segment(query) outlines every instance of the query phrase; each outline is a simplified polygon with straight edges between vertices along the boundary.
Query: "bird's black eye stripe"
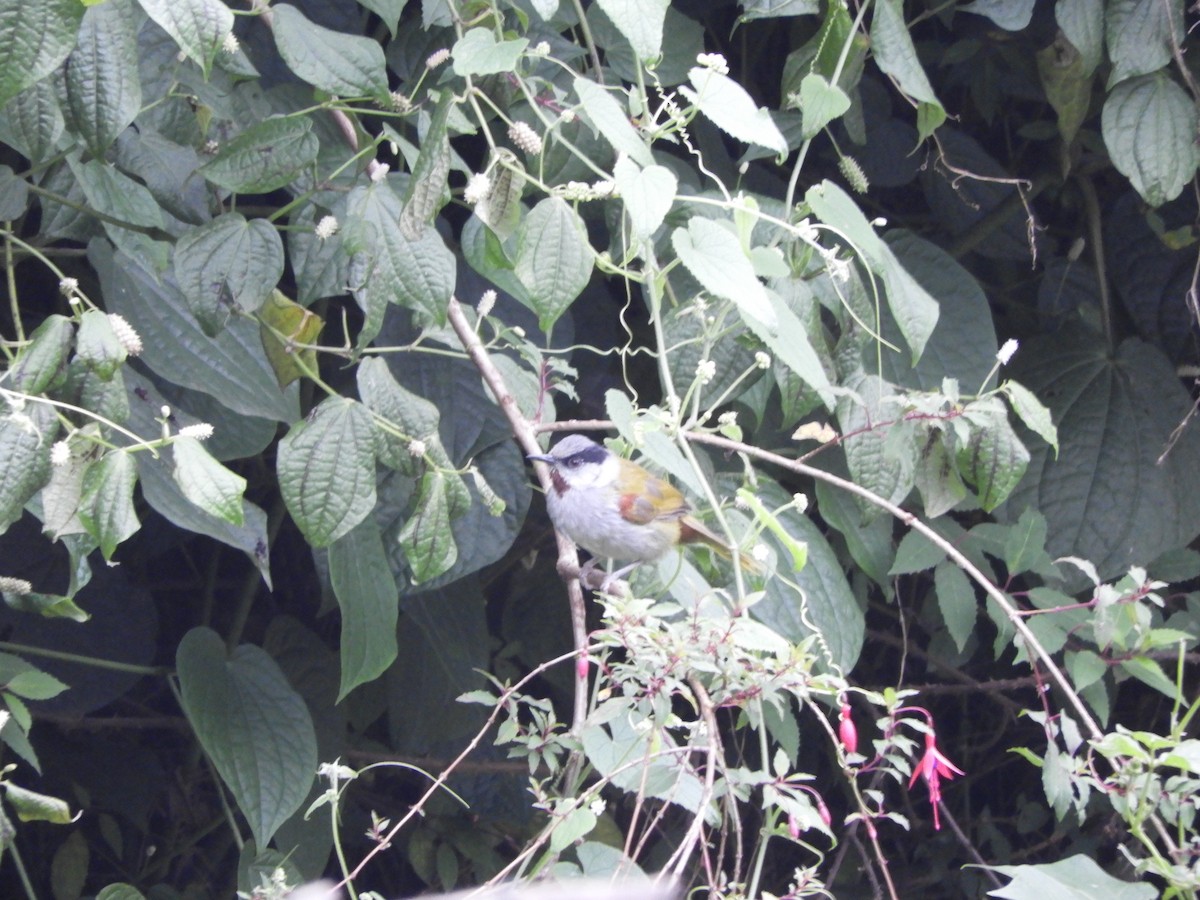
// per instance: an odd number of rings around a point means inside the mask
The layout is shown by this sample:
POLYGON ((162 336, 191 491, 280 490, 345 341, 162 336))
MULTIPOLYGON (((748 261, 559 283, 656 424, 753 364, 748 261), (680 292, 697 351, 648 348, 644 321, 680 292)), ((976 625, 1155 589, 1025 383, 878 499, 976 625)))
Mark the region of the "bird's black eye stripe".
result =
POLYGON ((598 445, 593 445, 568 456, 562 460, 562 464, 572 469, 576 469, 588 463, 602 464, 608 455, 608 450, 598 445))

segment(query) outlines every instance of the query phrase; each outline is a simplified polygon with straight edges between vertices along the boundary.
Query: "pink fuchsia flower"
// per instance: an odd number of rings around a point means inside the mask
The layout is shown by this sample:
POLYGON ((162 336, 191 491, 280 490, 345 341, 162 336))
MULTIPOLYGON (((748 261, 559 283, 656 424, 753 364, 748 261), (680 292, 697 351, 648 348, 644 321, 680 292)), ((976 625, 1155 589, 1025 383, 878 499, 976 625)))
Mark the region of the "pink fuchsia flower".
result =
POLYGON ((838 733, 840 742, 847 754, 852 754, 857 752, 858 737, 856 727, 851 714, 851 707, 844 702, 840 705, 838 733))
POLYGON ((925 779, 928 787, 930 803, 932 807, 935 830, 940 830, 939 805, 941 800, 940 789, 940 779, 950 780, 957 775, 966 774, 958 768, 937 748, 935 731, 931 728, 925 734, 925 752, 912 774, 909 784, 910 791, 919 776, 925 779))

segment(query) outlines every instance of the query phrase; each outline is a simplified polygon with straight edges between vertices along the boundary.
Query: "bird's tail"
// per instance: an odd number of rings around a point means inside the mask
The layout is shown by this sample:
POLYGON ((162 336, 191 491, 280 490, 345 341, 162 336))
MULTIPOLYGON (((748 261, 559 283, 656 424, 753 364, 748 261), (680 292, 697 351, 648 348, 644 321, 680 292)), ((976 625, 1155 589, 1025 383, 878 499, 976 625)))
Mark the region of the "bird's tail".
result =
POLYGON ((685 516, 681 521, 681 530, 680 541, 686 543, 701 543, 706 545, 724 559, 731 560, 736 556, 742 570, 751 574, 760 575, 764 572, 763 566, 749 555, 733 549, 724 540, 691 516, 685 516))

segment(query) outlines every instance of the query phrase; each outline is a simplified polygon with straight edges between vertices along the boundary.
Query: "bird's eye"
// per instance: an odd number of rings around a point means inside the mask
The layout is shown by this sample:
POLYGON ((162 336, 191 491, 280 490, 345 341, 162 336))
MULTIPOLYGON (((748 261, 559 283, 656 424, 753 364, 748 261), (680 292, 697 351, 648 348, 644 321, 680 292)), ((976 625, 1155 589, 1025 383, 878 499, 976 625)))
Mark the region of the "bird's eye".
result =
POLYGON ((572 457, 567 460, 566 463, 569 467, 574 469, 579 467, 582 463, 581 459, 577 457, 572 457))

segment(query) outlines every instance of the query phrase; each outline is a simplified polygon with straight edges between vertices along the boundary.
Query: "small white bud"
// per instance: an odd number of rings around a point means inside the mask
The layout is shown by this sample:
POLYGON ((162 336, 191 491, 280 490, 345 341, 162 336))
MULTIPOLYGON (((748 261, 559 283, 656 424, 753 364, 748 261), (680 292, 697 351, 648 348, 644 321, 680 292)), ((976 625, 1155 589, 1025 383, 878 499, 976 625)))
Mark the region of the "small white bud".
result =
POLYGON ((314 230, 316 237, 321 240, 325 240, 335 235, 339 229, 339 223, 335 216, 331 215, 326 215, 320 219, 314 230))
POLYGON ((450 50, 447 48, 441 48, 430 55, 427 59, 425 64, 428 69, 434 69, 446 62, 450 57, 450 50))
POLYGON ((209 140, 206 141, 203 147, 203 153, 207 155, 215 155, 219 149, 219 143, 215 140, 209 140))
POLYGON ((33 587, 31 583, 24 579, 6 576, 0 576, 0 592, 21 595, 26 595, 33 592, 33 587))
POLYGON ((387 164, 374 161, 369 168, 369 176, 372 183, 378 184, 385 179, 391 167, 387 164))
POLYGON ((537 56, 548 56, 551 51, 551 47, 548 41, 542 40, 533 48, 532 53, 537 56))
POLYGON ((497 299, 497 292, 492 289, 487 289, 481 296, 477 308, 477 313, 481 318, 489 315, 493 308, 497 299))
POLYGON ((721 425, 732 425, 736 424, 737 416, 737 411, 727 411, 722 413, 718 417, 718 423, 721 425))
POLYGON ((751 557, 758 563, 764 563, 768 561, 770 553, 768 547, 762 543, 756 543, 750 552, 751 557))
POLYGON ((530 155, 536 156, 542 152, 543 145, 540 137, 528 123, 517 121, 508 128, 508 136, 518 148, 530 155))
POLYGON ((168 405, 164 405, 160 407, 160 414, 161 418, 165 419, 170 417, 172 413, 171 407, 168 405))
POLYGON ((69 463, 71 455, 70 448, 68 442, 64 440, 60 440, 53 445, 51 450, 50 459, 53 466, 63 466, 69 463))
POLYGON ((222 51, 229 55, 234 55, 239 51, 240 47, 237 37, 231 31, 225 35, 222 41, 222 51))
POLYGON ((348 781, 356 778, 358 773, 353 769, 336 761, 332 763, 323 763, 319 765, 317 772, 318 776, 326 779, 335 784, 339 781, 348 781))
POLYGON ((802 493, 793 494, 792 504, 798 512, 803 513, 807 510, 809 502, 808 497, 802 493))
POLYGON ((722 54, 716 53, 700 53, 696 58, 696 63, 702 67, 707 68, 720 74, 727 75, 729 71, 726 59, 722 54))
POLYGON ((772 360, 769 354, 763 351, 757 351, 755 354, 755 364, 757 368, 765 370, 770 368, 772 364, 772 360))
POLYGON ((526 332, 524 328, 520 326, 514 326, 512 329, 513 334, 519 339, 524 339, 526 336, 526 332))
POLYGON ((473 206, 488 198, 491 190, 491 182, 489 176, 483 173, 476 173, 471 175, 464 192, 464 201, 473 206))
POLYGON ((64 296, 69 297, 75 294, 78 290, 78 280, 72 277, 67 277, 60 280, 59 285, 59 291, 64 296))
POLYGON ((572 109, 564 109, 560 116, 560 120, 564 123, 572 123, 576 118, 576 112, 572 109))
POLYGON ((1010 337, 1003 345, 996 354, 996 359, 1003 365, 1007 365, 1019 347, 1019 341, 1010 337))
POLYGON ((709 359, 704 359, 697 364, 696 371, 696 377, 702 385, 707 385, 716 377, 716 363, 709 359))
POLYGON ((185 426, 178 431, 179 436, 188 437, 201 441, 208 439, 213 435, 214 429, 212 425, 208 423, 197 423, 185 426))
POLYGON ((412 108, 412 101, 407 95, 399 91, 394 91, 389 94, 389 104, 393 110, 402 113, 409 112, 412 108))
POLYGON ((143 351, 143 345, 140 337, 134 329, 123 316, 113 313, 109 313, 108 318, 114 333, 127 354, 131 356, 137 356, 143 351))
POLYGON ((593 183, 590 188, 591 194, 598 199, 612 195, 615 189, 615 182, 609 179, 605 179, 593 183))
POLYGON ((427 453, 427 446, 425 441, 419 439, 415 439, 410 442, 408 449, 409 455, 414 458, 421 458, 427 453))

